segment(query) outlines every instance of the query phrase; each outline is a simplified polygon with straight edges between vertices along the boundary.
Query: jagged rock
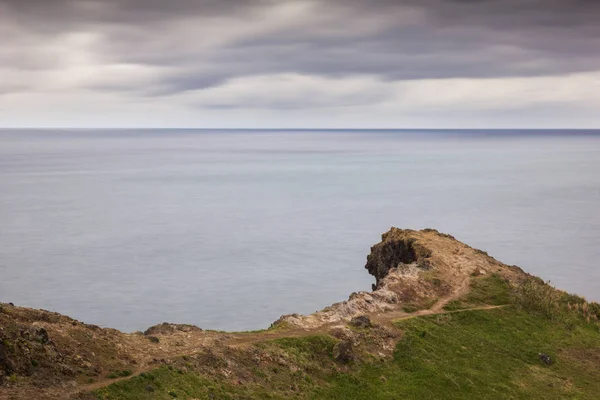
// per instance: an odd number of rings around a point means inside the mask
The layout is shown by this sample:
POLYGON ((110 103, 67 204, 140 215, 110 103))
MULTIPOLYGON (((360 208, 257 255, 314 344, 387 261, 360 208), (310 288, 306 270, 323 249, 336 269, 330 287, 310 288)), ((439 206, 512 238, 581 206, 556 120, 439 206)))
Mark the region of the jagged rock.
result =
POLYGON ((351 340, 354 334, 352 331, 345 326, 337 326, 339 327, 334 327, 330 332, 331 336, 332 336, 340 340, 351 340))
POLYGON ((372 325, 371 321, 368 316, 364 315, 360 315, 351 319, 349 323, 352 326, 359 328, 368 328, 372 327, 372 325))
MULTIPOLYGON (((92 373, 97 376, 117 366, 122 369, 129 368, 137 363, 152 365, 171 365, 174 356, 203 349, 190 363, 211 368, 232 380, 238 378, 232 374, 236 367, 232 363, 235 358, 229 345, 245 342, 241 335, 212 332, 203 333, 200 328, 190 325, 164 323, 150 328, 144 333, 129 334, 79 322, 57 313, 1 304, 4 311, 0 313, 0 398, 15 398, 5 395, 13 388, 1 382, 16 374, 20 383, 32 392, 15 399, 45 398, 30 393, 43 393, 47 388, 51 394, 72 381, 87 377, 92 373), (161 342, 155 346, 151 341, 161 342)), ((446 235, 430 230, 417 231, 394 229, 383 235, 383 241, 372 248, 366 267, 375 277, 377 284, 374 291, 353 293, 349 299, 307 316, 296 314, 284 316, 277 322, 288 329, 293 337, 295 328, 326 330, 339 341, 332 351, 337 363, 347 363, 359 358, 359 354, 372 354, 384 357, 393 353, 399 334, 396 329, 385 329, 390 319, 408 304, 434 304, 428 312, 436 313, 451 296, 457 297, 467 290, 474 271, 494 272, 516 284, 527 275, 517 267, 509 267, 446 235), (360 318, 366 315, 378 323, 368 331, 357 331, 351 326, 368 326, 368 319, 360 318)), ((262 353, 248 358, 258 367, 275 360, 262 353)), ((247 340, 256 340, 252 334, 247 340)))
POLYGON ((159 343, 160 341, 160 339, 158 337, 149 335, 148 337, 147 335, 148 340, 153 343, 159 343))
POLYGON ((472 248, 455 240, 452 236, 443 234, 431 229, 418 231, 393 228, 382 236, 382 241, 371 247, 371 253, 367 258, 366 268, 376 279, 373 292, 360 292, 352 293, 347 301, 334 304, 308 316, 294 314, 281 317, 277 322, 308 329, 327 323, 348 323, 352 318, 361 315, 403 310, 409 304, 431 305, 465 285, 466 281, 471 280, 473 271, 500 271, 505 278, 517 279, 524 274, 521 270, 509 268, 490 257, 481 255, 472 248))
POLYGON ((375 287, 380 287, 381 280, 386 277, 391 269, 404 265, 409 265, 415 263, 420 266, 426 268, 429 266, 427 259, 431 255, 431 251, 425 247, 421 245, 413 235, 414 231, 393 228, 382 236, 382 242, 373 246, 367 260, 365 267, 376 279, 376 283, 375 287))
POLYGON ((42 344, 47 344, 50 340, 47 332, 45 328, 37 326, 32 326, 29 330, 29 338, 42 344))
POLYGON ((333 356, 335 360, 343 364, 345 364, 353 360, 354 360, 354 355, 352 347, 352 342, 344 340, 336 344, 333 349, 333 356))
POLYGON ((198 327, 193 325, 183 324, 175 324, 165 322, 151 327, 147 329, 143 334, 147 336, 149 335, 164 334, 172 334, 178 331, 184 332, 201 331, 203 330, 198 327))
POLYGON ((0 384, 2 384, 7 376, 11 375, 15 368, 14 364, 10 360, 7 354, 8 350, 4 344, 2 339, 0 337, 0 384))

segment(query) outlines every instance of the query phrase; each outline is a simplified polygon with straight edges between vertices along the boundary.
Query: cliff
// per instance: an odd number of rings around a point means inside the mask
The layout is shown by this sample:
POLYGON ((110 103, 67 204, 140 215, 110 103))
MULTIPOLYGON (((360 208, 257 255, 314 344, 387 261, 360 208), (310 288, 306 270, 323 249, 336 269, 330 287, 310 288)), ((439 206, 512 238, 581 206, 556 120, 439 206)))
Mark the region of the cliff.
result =
MULTIPOLYGON (((352 386, 361 374, 382 374, 365 380, 362 388, 373 398, 407 366, 424 361, 415 356, 418 346, 406 348, 408 338, 424 339, 430 330, 438 332, 435 340, 450 332, 464 335, 498 321, 518 326, 526 320, 542 329, 571 329, 571 340, 578 329, 585 333, 576 338, 579 343, 592 343, 584 350, 563 342, 563 348, 577 350, 586 357, 561 358, 567 370, 580 372, 586 380, 600 382, 600 353, 599 306, 555 289, 517 267, 505 265, 482 252, 434 230, 415 231, 392 228, 371 250, 365 267, 375 279, 373 291, 353 293, 348 299, 307 316, 294 314, 281 317, 267 330, 259 332, 229 333, 203 330, 195 326, 164 323, 140 332, 130 334, 86 324, 53 312, 23 308, 8 304, 0 304, 0 399, 118 398, 123 399, 168 398, 331 398, 333 389, 342 392, 352 386), (485 315, 482 327, 469 322, 473 315, 485 315), (466 319, 465 325, 452 327, 452 323, 466 319), (434 324, 421 332, 420 324, 434 324)), ((579 381, 567 375, 571 386, 559 385, 551 394, 574 393, 584 398, 599 385, 590 383, 586 390, 579 390, 579 381)), ((388 398, 403 394, 408 398, 423 398, 409 385, 396 385, 388 390, 388 398)), ((532 348, 531 371, 539 375, 538 367, 551 368, 554 374, 567 373, 558 367, 545 365, 532 348)), ((430 346, 439 345, 460 353, 464 344, 431 342, 430 346)), ((472 354, 472 362, 490 350, 483 348, 472 354)), ((525 347, 525 341, 519 341, 517 333, 511 345, 525 347)), ((515 386, 516 396, 530 389, 515 386)), ((469 393, 474 388, 457 392, 457 398, 469 393)), ((436 356, 424 355, 427 362, 434 363, 436 356)), ((427 373, 426 366, 409 373, 427 373)), ((497 332, 490 332, 488 340, 492 343, 497 332)), ((508 358, 506 369, 516 365, 508 358)), ((553 364, 553 356, 542 353, 553 364)), ((349 390, 350 398, 360 392, 349 390)), ((462 368, 456 374, 467 373, 462 368)), ((532 328, 524 325, 523 332, 532 328)))

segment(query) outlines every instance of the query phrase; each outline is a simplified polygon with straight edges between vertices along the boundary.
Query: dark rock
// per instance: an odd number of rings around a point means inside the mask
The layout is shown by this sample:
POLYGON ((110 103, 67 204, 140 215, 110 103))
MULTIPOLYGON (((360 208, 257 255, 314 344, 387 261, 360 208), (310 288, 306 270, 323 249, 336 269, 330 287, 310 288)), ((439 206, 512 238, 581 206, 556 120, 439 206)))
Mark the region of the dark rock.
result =
POLYGON ((144 332, 144 335, 168 334, 172 334, 178 331, 184 332, 201 331, 203 330, 198 327, 193 325, 183 324, 175 324, 164 322, 162 324, 156 325, 149 328, 144 332))
POLYGON ((16 368, 13 362, 9 359, 8 348, 3 345, 3 341, 0 339, 0 384, 2 384, 6 377, 10 376, 14 372, 16 368))
POLYGON ((47 332, 45 328, 37 326, 34 326, 30 327, 29 332, 30 340, 33 340, 38 342, 42 344, 47 344, 50 340, 47 332))
POLYGON ((552 365, 553 361, 552 361, 551 357, 543 353, 539 353, 539 357, 540 361, 544 363, 546 365, 552 365))
POLYGON ((149 385, 148 384, 145 388, 146 391, 149 392, 154 392, 155 390, 153 386, 149 385))
POLYGON ((160 339, 158 337, 154 336, 147 336, 148 340, 152 342, 153 343, 159 343, 160 341, 160 339))
POLYGON ((359 328, 370 328, 373 326, 368 316, 364 315, 353 317, 349 323, 352 326, 359 328))
POLYGON ((335 360, 343 364, 346 364, 353 360, 354 360, 354 355, 351 341, 341 341, 334 346, 333 351, 333 356, 335 360))
POLYGON ((15 306, 14 303, 10 302, 8 303, 9 305, 14 307, 15 306))
POLYGON ((382 236, 382 242, 371 247, 371 253, 368 255, 365 267, 376 279, 376 287, 378 287, 381 280, 386 276, 391 269, 396 268, 404 264, 411 264, 415 263, 421 268, 425 269, 429 268, 429 263, 426 259, 431 256, 431 251, 418 243, 414 238, 410 237, 411 231, 407 230, 405 231, 397 228, 393 228, 382 236))
POLYGON ((334 328, 330 331, 330 335, 340 340, 345 340, 349 339, 351 334, 353 334, 346 328, 334 328))

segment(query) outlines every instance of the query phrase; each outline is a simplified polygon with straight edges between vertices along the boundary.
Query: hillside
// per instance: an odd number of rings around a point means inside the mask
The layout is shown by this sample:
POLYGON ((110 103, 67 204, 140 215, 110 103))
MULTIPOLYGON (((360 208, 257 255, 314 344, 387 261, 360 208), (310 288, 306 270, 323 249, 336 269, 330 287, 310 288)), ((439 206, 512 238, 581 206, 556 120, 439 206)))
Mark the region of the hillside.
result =
POLYGON ((0 304, 0 399, 290 399, 393 399, 552 398, 597 399, 600 387, 600 306, 556 289, 516 267, 505 265, 484 253, 435 230, 414 231, 391 228, 371 250, 365 267, 375 279, 372 292, 353 293, 348 300, 307 316, 295 314, 281 317, 267 331, 231 333, 204 330, 194 326, 164 323, 136 333, 129 334, 86 324, 56 313, 0 304))

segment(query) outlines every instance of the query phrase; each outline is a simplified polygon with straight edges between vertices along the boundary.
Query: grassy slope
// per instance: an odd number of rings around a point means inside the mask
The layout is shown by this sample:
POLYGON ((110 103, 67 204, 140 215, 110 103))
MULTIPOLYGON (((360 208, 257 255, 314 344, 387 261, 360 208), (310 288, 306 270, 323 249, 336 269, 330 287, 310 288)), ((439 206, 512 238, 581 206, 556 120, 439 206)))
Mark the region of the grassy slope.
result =
POLYGON ((300 398, 313 399, 512 399, 598 399, 600 391, 600 330, 597 322, 587 322, 580 312, 568 311, 562 301, 583 301, 576 297, 562 296, 549 302, 555 291, 537 283, 522 293, 514 293, 506 282, 495 275, 476 279, 469 294, 447 308, 457 310, 477 304, 511 304, 501 309, 457 312, 449 314, 426 316, 397 322, 396 327, 403 332, 393 356, 385 358, 361 353, 358 361, 347 366, 337 364, 332 358, 333 348, 337 340, 325 335, 303 338, 289 338, 258 344, 255 349, 274 361, 256 367, 246 353, 233 354, 233 360, 247 375, 241 382, 236 378, 224 379, 218 375, 198 374, 198 368, 163 367, 139 377, 117 383, 95 393, 100 399, 168 399, 172 398, 251 399, 273 398, 278 399, 300 398), (548 367, 540 361, 538 353, 549 354, 555 362, 548 367), (146 386, 152 386, 153 392, 147 392, 146 386))
POLYGON ((339 375, 332 381, 333 385, 324 389, 318 397, 336 399, 383 399, 402 398, 425 399, 463 399, 478 398, 501 399, 597 399, 600 392, 600 335, 596 326, 581 324, 567 329, 540 315, 534 315, 511 307, 495 310, 466 312, 417 318, 399 323, 406 333, 399 343, 393 361, 382 364, 367 364, 348 374, 339 375), (541 363, 538 356, 540 352, 550 355, 555 362, 551 367, 541 363))
POLYGON ((508 304, 512 302, 510 287, 508 283, 500 276, 494 274, 488 277, 473 280, 471 284, 471 289, 469 293, 462 298, 452 301, 443 308, 448 311, 466 309, 484 304, 493 305, 499 305, 508 304))

